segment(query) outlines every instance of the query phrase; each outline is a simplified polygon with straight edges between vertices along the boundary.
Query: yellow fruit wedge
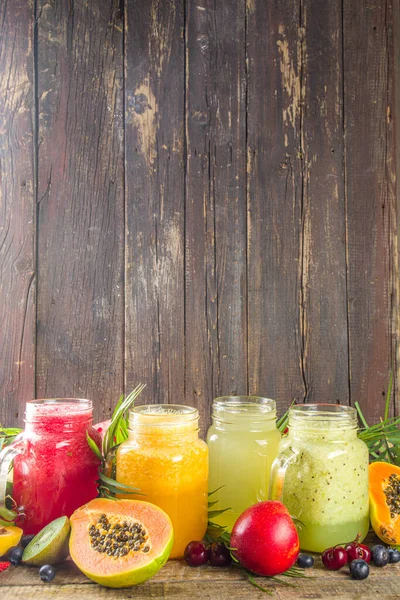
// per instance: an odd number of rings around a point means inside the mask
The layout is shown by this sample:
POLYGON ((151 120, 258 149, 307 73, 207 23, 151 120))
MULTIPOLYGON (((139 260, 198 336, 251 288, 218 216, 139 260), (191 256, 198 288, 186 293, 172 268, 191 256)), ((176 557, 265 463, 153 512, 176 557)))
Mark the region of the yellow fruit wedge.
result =
POLYGON ((22 529, 16 526, 8 526, 4 527, 0 526, 0 557, 6 554, 11 547, 18 545, 19 542, 23 533, 22 529))

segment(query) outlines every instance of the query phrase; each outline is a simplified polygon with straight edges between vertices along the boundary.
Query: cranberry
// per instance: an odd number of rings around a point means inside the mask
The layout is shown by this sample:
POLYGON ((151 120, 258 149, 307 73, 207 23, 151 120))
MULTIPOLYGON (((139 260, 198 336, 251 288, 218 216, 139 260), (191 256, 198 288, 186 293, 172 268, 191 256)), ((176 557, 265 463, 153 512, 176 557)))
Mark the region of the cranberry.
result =
POLYGON ((191 541, 186 547, 184 553, 184 558, 188 565, 193 567, 197 567, 203 565, 207 563, 209 559, 209 552, 207 546, 203 542, 199 541, 191 541))
POLYGON ((361 559, 368 563, 370 562, 371 558, 371 551, 369 547, 362 544, 358 544, 357 542, 353 542, 346 545, 345 548, 348 558, 348 563, 350 564, 352 560, 356 560, 361 559))
POLYGON ((210 547, 210 553, 209 560, 211 565, 215 567, 220 567, 227 566, 231 564, 232 560, 229 549, 225 545, 220 543, 214 542, 210 547))
POLYGON ((342 546, 334 546, 336 547, 326 549, 322 555, 322 561, 325 567, 330 570, 338 570, 344 566, 347 562, 348 558, 347 554, 345 550, 342 546))

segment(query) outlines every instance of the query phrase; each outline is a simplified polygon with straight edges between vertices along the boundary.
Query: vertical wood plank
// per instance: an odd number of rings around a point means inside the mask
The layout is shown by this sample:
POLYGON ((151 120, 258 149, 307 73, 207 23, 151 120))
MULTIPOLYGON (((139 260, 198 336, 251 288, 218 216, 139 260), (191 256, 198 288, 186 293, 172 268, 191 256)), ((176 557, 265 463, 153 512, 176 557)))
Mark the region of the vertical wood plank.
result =
POLYGON ((305 224, 302 188, 301 103, 301 72, 302 48, 299 4, 290 1, 268 2, 261 0, 247 0, 248 96, 247 110, 248 118, 247 136, 248 208, 248 248, 249 382, 250 392, 266 395, 278 400, 278 412, 284 412, 292 399, 303 400, 306 394, 301 305, 303 276, 301 236, 305 224))
POLYGON ((3 1, 0 11, 0 400, 0 423, 10 426, 22 423, 24 402, 34 397, 35 390, 34 369, 35 347, 35 225, 34 160, 33 22, 33 3, 29 0, 16 0, 12 2, 3 1))
POLYGON ((393 240, 396 218, 394 185, 394 153, 392 129, 393 106, 390 92, 393 73, 391 33, 392 13, 391 0, 375 0, 367 4, 359 0, 344 0, 344 106, 345 130, 348 261, 348 298, 351 399, 359 402, 371 420, 381 417, 391 368, 396 357, 392 350, 393 335, 398 335, 392 330, 394 309, 391 300, 397 283, 394 268, 397 257, 393 256, 393 240))
POLYGON ((38 101, 39 113, 38 212, 38 260, 37 391, 39 396, 87 396, 95 402, 96 418, 107 418, 123 388, 123 349, 124 287, 123 252, 124 236, 123 151, 123 24, 117 1, 109 0, 103 2, 76 0, 65 2, 38 0, 38 101))
POLYGON ((400 346, 399 342, 400 322, 400 281, 399 277, 400 257, 400 245, 398 240, 400 229, 400 186, 399 182, 400 176, 400 137, 400 4, 397 2, 393 2, 393 17, 391 34, 393 41, 393 53, 390 58, 389 65, 389 69, 392 68, 393 76, 389 90, 393 108, 393 131, 395 153, 394 178, 392 176, 394 208, 394 217, 391 221, 391 238, 393 250, 392 255, 393 267, 391 270, 393 281, 392 287, 393 291, 392 302, 393 311, 392 348, 394 378, 395 414, 400 415, 400 397, 399 393, 400 371, 400 346))
POLYGON ((302 312, 304 355, 304 374, 307 402, 332 402, 349 403, 346 256, 344 181, 342 48, 342 0, 333 0, 327 4, 324 0, 303 0, 301 11, 301 32, 302 40, 301 63, 302 110, 301 127, 303 195, 302 244, 302 312))
POLYGON ((191 1, 187 1, 187 79, 186 100, 187 152, 186 203, 186 399, 200 408, 204 429, 209 420, 210 406, 214 396, 221 394, 247 394, 247 308, 246 271, 246 208, 245 185, 246 172, 245 131, 246 120, 245 107, 246 90, 245 73, 245 4, 239 0, 228 3, 207 0, 191 1))
POLYGON ((184 399, 184 184, 184 11, 183 2, 171 0, 126 0, 126 91, 125 98, 126 114, 126 221, 127 225, 126 268, 126 385, 129 390, 139 382, 147 383, 147 387, 140 398, 144 402, 183 403, 184 399))

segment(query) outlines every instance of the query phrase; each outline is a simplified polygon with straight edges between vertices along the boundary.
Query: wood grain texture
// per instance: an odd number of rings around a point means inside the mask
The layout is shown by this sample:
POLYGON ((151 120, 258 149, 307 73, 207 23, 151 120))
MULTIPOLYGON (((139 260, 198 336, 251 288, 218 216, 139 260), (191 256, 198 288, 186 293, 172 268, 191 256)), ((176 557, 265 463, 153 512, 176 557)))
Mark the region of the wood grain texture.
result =
POLYGON ((38 397, 65 396, 89 397, 95 402, 95 416, 104 418, 109 415, 123 389, 124 264, 123 127, 123 97, 122 22, 118 4, 113 0, 102 2, 78 0, 64 2, 39 0, 37 19, 38 45, 38 235, 37 380, 38 397))
POLYGON ((4 1, 0 8, 0 333, 0 423, 22 423, 24 402, 34 397, 35 389, 35 289, 36 285, 35 250, 35 223, 36 217, 34 179, 34 100, 32 67, 33 61, 33 3, 29 0, 17 0, 13 2, 4 1))
POLYGON ((187 157, 186 186, 186 400, 201 409, 203 427, 209 422, 210 406, 214 397, 221 394, 247 394, 247 321, 246 256, 245 141, 245 15, 243 3, 238 1, 227 3, 204 0, 197 2, 189 0, 187 7, 186 48, 186 123, 187 157))
POLYGON ((346 253, 344 182, 342 47, 342 0, 333 0, 328 4, 323 0, 304 0, 301 10, 301 85, 302 205, 302 314, 304 355, 303 362, 307 402, 332 402, 349 403, 346 253))
POLYGON ((392 300, 393 319, 392 336, 394 347, 392 353, 394 365, 395 385, 395 407, 396 415, 400 414, 400 400, 398 391, 400 367, 400 346, 398 336, 400 329, 400 312, 399 308, 400 294, 400 280, 399 276, 400 258, 400 246, 398 242, 398 233, 400 230, 400 187, 399 183, 400 165, 400 116, 398 112, 400 105, 400 4, 397 2, 393 2, 393 19, 391 32, 393 40, 393 54, 390 54, 388 63, 392 70, 393 76, 390 80, 390 96, 392 100, 393 114, 392 112, 393 126, 392 134, 394 137, 393 142, 394 146, 395 164, 395 172, 392 180, 394 196, 394 209, 395 217, 391 221, 392 268, 391 271, 393 284, 392 287, 393 291, 392 300))
POLYGON ((125 97, 126 115, 126 285, 126 387, 128 391, 141 382, 148 385, 141 397, 141 402, 184 403, 184 157, 184 7, 183 2, 152 0, 144 3, 137 0, 126 0, 126 90, 125 97))
POLYGON ((299 4, 290 1, 265 3, 261 0, 247 0, 248 97, 247 108, 248 281, 249 338, 248 342, 249 386, 251 393, 265 395, 277 399, 279 413, 285 411, 292 399, 303 401, 307 391, 304 371, 305 351, 303 344, 302 288, 303 282, 302 245, 302 228, 305 224, 302 192, 301 87, 302 33, 299 27, 300 17, 299 4))
POLYGON ((203 434, 209 422, 211 401, 219 394, 249 393, 276 397, 281 414, 292 401, 360 402, 370 422, 381 416, 391 368, 395 376, 394 399, 398 406, 399 356, 399 190, 396 174, 400 167, 399 67, 400 7, 392 0, 281 0, 103 0, 4 0, 0 7, 0 394, 0 420, 12 426, 22 419, 21 407, 31 396, 89 396, 94 400, 96 418, 107 418, 122 390, 130 391, 140 380, 148 385, 140 402, 179 402, 199 407, 203 434))
MULTIPOLYGON (((11 568, 0 575, 0 586, 4 600, 11 600, 28 597, 38 600, 45 600, 55 596, 61 596, 67 600, 78 598, 110 598, 114 599, 165 598, 178 598, 183 600, 188 598, 228 600, 232 598, 240 599, 245 598, 262 599, 266 597, 265 593, 255 588, 247 581, 244 573, 234 568, 222 568, 218 569, 208 566, 197 568, 190 568, 182 560, 173 560, 168 562, 162 570, 146 583, 131 588, 121 589, 107 589, 97 585, 85 578, 71 562, 64 563, 57 568, 56 579, 50 584, 43 584, 38 577, 37 570, 25 567, 11 568)), ((389 565, 384 569, 371 566, 370 576, 366 581, 356 582, 351 579, 346 569, 339 572, 329 571, 323 567, 320 557, 316 555, 314 568, 306 572, 307 579, 290 580, 297 587, 288 587, 267 578, 255 577, 258 583, 273 592, 273 596, 279 600, 304 600, 312 598, 329 600, 334 597, 340 600, 375 600, 379 597, 385 600, 397 600, 400 565, 389 565)), ((377 538, 369 535, 368 544, 377 543, 377 538)))
POLYGON ((392 51, 391 31, 392 13, 390 0, 375 1, 367 5, 362 1, 344 0, 344 94, 346 217, 348 248, 348 305, 350 381, 352 402, 358 400, 371 419, 381 416, 388 383, 388 374, 396 362, 392 336, 398 334, 393 329, 395 307, 391 304, 398 286, 396 265, 397 257, 392 242, 396 234, 396 221, 394 183, 394 154, 392 128, 393 100, 390 93, 394 65, 389 57, 392 51))

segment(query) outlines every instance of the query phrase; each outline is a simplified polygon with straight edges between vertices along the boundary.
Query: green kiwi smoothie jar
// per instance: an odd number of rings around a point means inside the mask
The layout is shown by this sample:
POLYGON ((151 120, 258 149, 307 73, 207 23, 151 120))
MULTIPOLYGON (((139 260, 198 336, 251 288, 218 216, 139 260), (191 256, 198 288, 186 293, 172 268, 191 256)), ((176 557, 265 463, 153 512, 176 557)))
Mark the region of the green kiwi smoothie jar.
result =
POLYGON ((305 404, 291 407, 289 411, 288 435, 281 439, 278 456, 272 466, 270 492, 270 499, 283 501, 292 516, 299 521, 300 546, 303 550, 321 552, 334 545, 354 540, 358 533, 363 540, 369 530, 368 470, 369 458, 367 445, 357 437, 358 427, 356 410, 348 406, 324 404, 305 404))

